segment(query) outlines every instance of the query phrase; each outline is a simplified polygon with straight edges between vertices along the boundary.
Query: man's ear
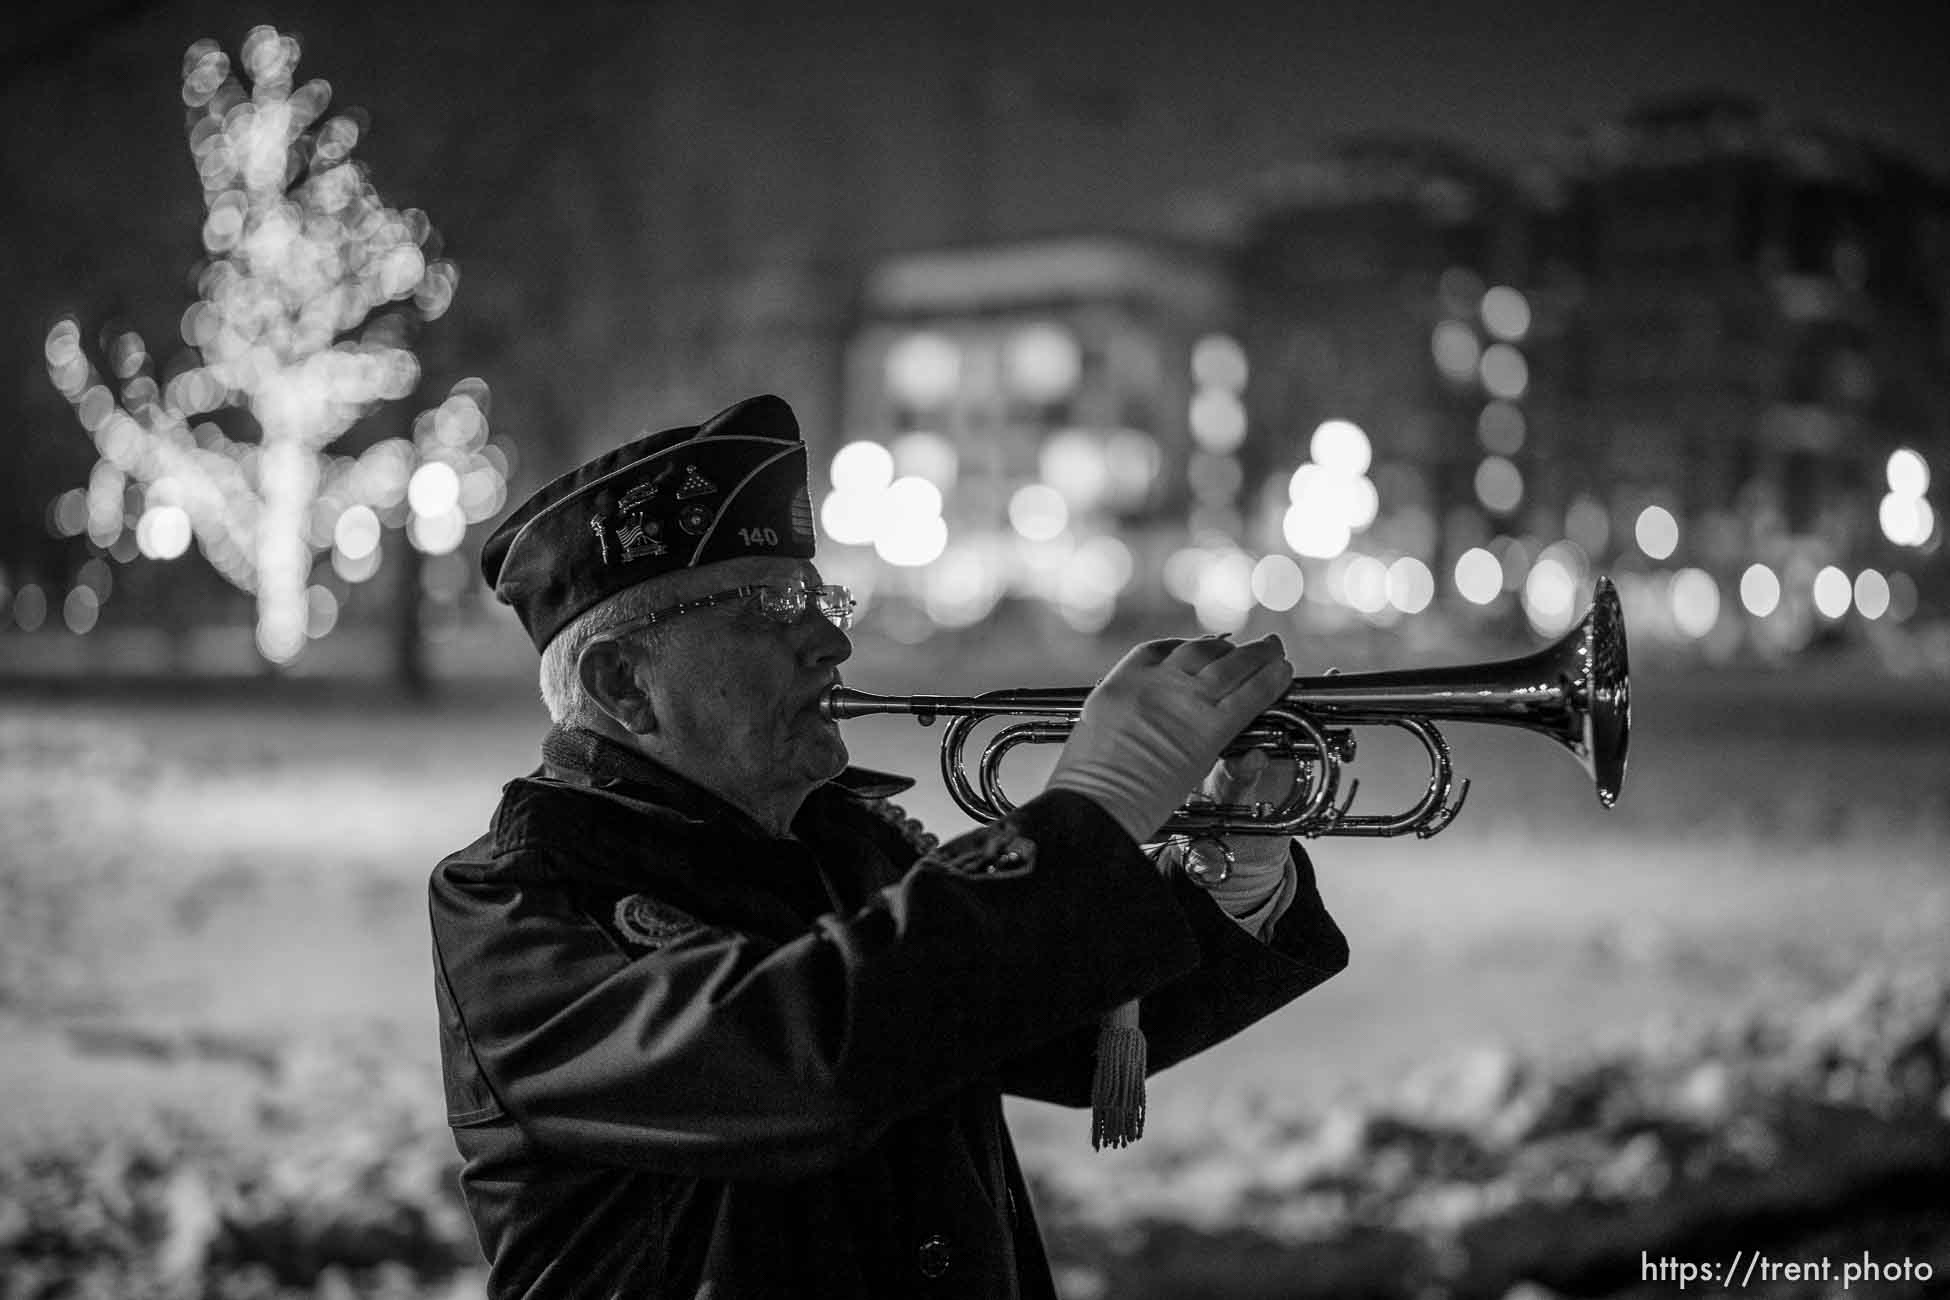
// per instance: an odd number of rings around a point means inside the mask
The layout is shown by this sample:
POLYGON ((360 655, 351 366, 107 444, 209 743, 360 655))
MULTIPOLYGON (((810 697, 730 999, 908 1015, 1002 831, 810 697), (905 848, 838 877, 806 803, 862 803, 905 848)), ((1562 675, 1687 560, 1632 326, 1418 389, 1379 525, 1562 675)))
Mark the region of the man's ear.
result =
POLYGON ((583 690, 602 712, 631 734, 641 735, 656 731, 658 723, 648 689, 650 668, 643 653, 612 639, 601 637, 585 647, 578 658, 577 671, 583 690))

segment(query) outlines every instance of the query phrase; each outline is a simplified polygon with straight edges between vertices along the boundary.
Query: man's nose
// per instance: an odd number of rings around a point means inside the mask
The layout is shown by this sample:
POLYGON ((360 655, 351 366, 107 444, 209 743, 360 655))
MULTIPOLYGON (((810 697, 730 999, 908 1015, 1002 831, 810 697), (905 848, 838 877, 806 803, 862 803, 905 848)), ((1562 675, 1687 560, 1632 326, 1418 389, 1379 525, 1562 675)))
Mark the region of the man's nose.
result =
POLYGON ((851 641, 845 632, 816 608, 809 608, 800 625, 806 632, 806 658, 811 664, 822 667, 839 664, 850 658, 853 649, 851 641))

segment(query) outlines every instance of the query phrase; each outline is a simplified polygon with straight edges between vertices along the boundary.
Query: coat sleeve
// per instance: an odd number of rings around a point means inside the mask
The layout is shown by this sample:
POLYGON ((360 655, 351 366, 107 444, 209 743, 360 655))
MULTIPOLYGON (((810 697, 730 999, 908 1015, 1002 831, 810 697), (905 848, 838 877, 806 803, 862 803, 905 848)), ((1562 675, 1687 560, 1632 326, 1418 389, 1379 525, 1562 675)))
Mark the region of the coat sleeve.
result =
MULTIPOLYGON (((1146 1036, 1148 1071, 1156 1073, 1226 1039, 1307 992, 1346 967, 1349 955, 1347 941, 1321 901, 1311 862, 1297 841, 1292 848, 1297 887, 1292 903, 1265 940, 1254 938, 1222 911, 1205 892, 1174 869, 1169 879, 1174 896, 1195 936, 1199 954, 1196 965, 1143 997, 1139 1019, 1146 1036)), ((1094 1024, 1039 1045, 1007 1062, 999 1074, 1005 1092, 1068 1106, 1090 1105, 1096 1035, 1094 1024)))
POLYGON ((492 1096, 533 1141, 565 1156, 697 1176, 794 1179, 829 1168, 871 1141, 891 1123, 1125 1001, 1193 972, 1212 937, 1191 921, 1176 891, 1107 815, 1087 798, 1059 792, 1035 799, 1012 814, 1014 833, 1034 844, 1033 869, 984 877, 925 860, 850 916, 829 915, 788 943, 703 926, 641 957, 623 952, 535 869, 435 874, 432 902, 438 979, 467 1052, 492 1096))

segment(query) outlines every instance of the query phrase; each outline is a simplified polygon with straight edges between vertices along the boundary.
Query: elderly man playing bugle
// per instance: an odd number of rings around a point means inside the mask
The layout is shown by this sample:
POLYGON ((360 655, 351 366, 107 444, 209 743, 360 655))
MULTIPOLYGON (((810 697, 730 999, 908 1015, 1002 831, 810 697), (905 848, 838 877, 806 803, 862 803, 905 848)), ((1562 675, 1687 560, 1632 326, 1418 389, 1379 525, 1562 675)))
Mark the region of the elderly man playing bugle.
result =
POLYGON ((1158 640, 1134 647, 1091 694, 1043 792, 1003 820, 940 845, 887 800, 913 783, 856 767, 820 702, 850 654, 850 597, 817 572, 804 443, 788 405, 769 395, 620 447, 546 485, 498 526, 482 554, 485 578, 532 636, 551 718, 537 771, 508 784, 486 835, 441 862, 430 881, 435 977, 448 1112, 494 1297, 1054 1297, 1053 1281, 1000 1106, 1004 1092, 1095 1110, 1099 1145, 1138 1135, 1144 1077, 1228 1037, 1342 970, 1348 953, 1301 851, 1283 838, 1234 836, 1229 874, 1205 887, 1184 870, 1182 844, 1144 847, 1194 788, 1231 797, 1273 779, 1258 756, 1219 761, 1221 750, 1281 693, 1294 673, 1277 638, 1158 640))

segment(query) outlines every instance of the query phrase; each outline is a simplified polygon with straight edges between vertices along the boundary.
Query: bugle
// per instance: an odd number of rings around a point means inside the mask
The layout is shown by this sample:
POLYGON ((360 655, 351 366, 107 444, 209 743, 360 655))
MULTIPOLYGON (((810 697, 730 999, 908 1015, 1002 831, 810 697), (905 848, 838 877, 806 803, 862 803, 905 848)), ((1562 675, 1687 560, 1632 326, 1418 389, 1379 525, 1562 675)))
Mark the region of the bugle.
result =
MULTIPOLYGON (((1220 836, 1234 832, 1312 836, 1432 836, 1448 826, 1463 806, 1470 783, 1456 780, 1451 754, 1437 724, 1468 722, 1519 727, 1554 739, 1582 764, 1603 807, 1613 807, 1622 788, 1630 730, 1629 665, 1622 612, 1614 584, 1600 577, 1589 609, 1577 625, 1555 643, 1527 656, 1485 664, 1301 677, 1226 748, 1229 754, 1257 747, 1294 760, 1296 778, 1286 797, 1275 804, 1229 804, 1192 800, 1178 808, 1162 829, 1169 834, 1220 836), (1386 725, 1406 731, 1422 745, 1431 773, 1424 796, 1399 813, 1368 815, 1352 811, 1359 780, 1342 781, 1356 753, 1355 728, 1386 725)), ((997 821, 1016 807, 1001 789, 1000 766, 1009 751, 1020 744, 1061 744, 1079 720, 1090 687, 1002 689, 969 696, 884 696, 835 685, 821 701, 825 716, 837 720, 877 714, 910 714, 923 725, 951 717, 940 746, 943 781, 956 804, 979 822, 997 821), (970 733, 987 719, 1025 718, 1002 728, 988 741, 971 779, 964 756, 970 733)))

